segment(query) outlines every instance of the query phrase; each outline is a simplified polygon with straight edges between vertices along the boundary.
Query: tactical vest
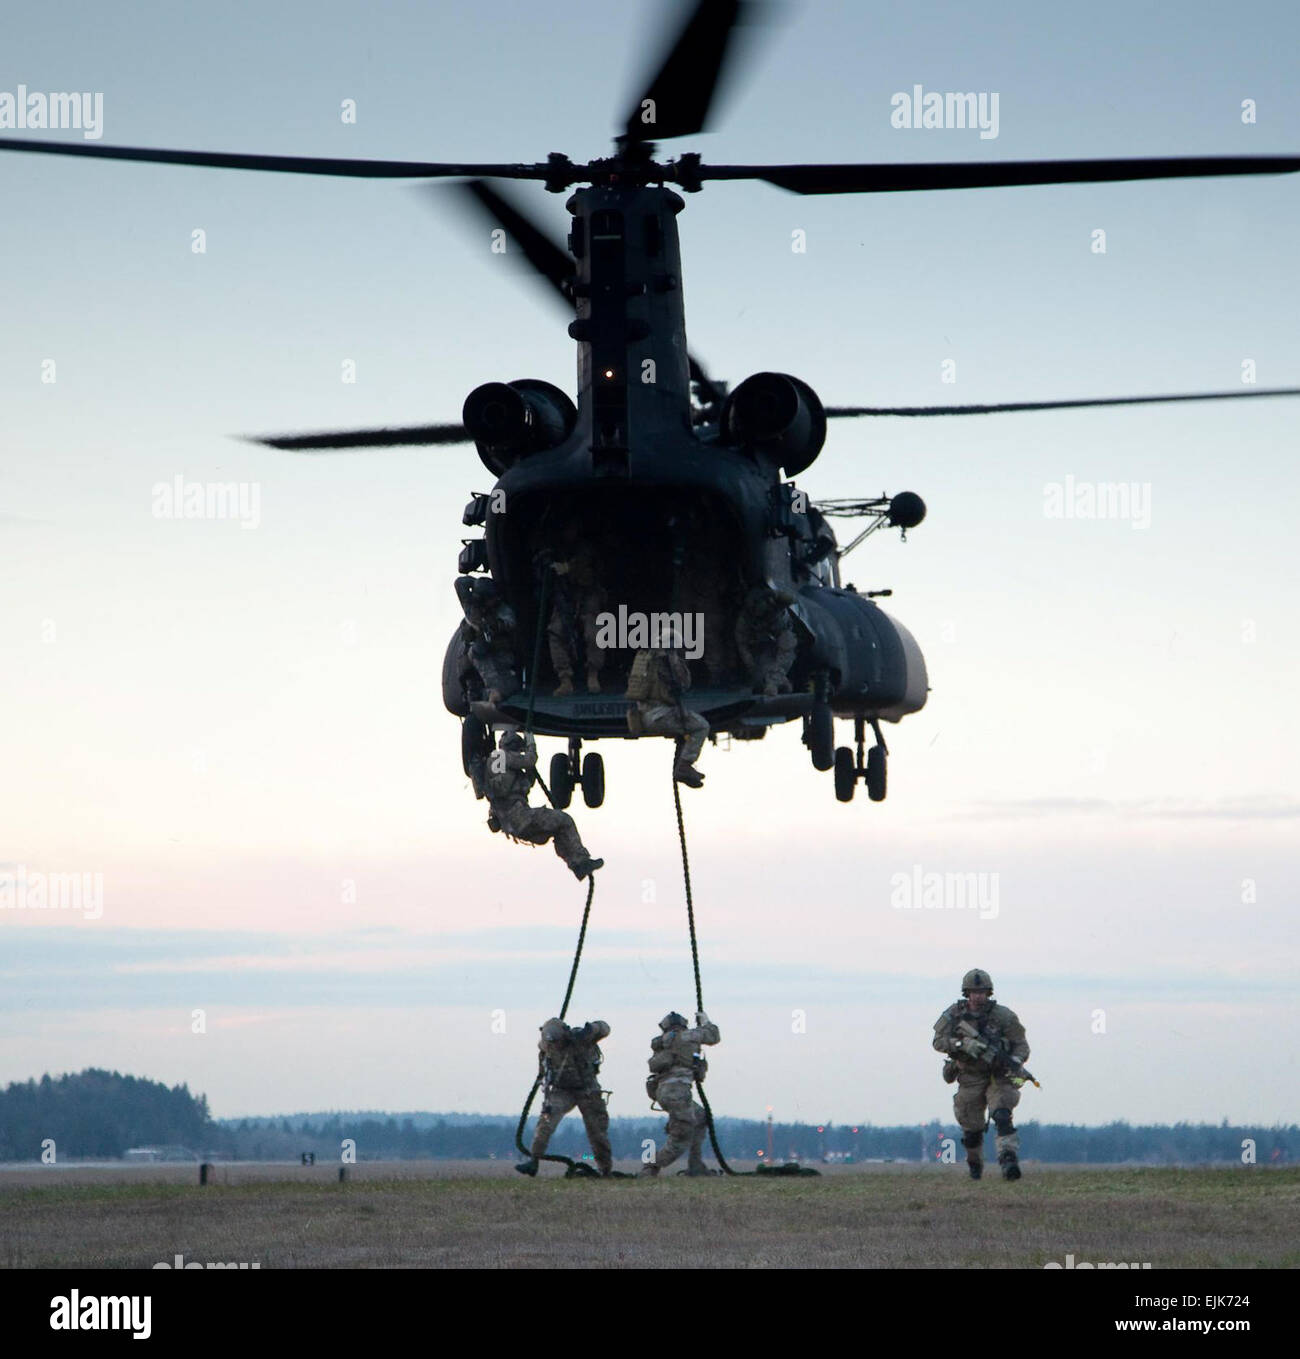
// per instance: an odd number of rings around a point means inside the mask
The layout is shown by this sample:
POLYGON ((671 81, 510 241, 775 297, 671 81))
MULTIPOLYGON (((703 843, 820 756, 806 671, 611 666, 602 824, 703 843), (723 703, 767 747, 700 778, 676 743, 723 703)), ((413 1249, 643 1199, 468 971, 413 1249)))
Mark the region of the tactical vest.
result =
POLYGON ((544 1050, 547 1084, 553 1088, 576 1091, 599 1087, 598 1073, 602 1055, 596 1042, 581 1042, 566 1038, 545 1045, 544 1050))

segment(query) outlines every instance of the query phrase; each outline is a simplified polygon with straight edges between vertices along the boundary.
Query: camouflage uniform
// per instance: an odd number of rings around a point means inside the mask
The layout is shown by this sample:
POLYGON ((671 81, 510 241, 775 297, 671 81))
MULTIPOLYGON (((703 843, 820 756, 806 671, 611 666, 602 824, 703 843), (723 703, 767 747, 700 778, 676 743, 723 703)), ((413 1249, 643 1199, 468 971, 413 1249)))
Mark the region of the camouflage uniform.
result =
POLYGON ((710 729, 708 719, 685 707, 680 696, 691 684, 689 668, 680 651, 649 649, 637 653, 633 663, 626 696, 635 703, 628 713, 628 727, 633 735, 665 735, 681 737, 674 769, 675 777, 692 786, 699 786, 705 777, 694 768, 710 729))
POLYGON ((978 1179, 983 1163, 983 1143, 990 1115, 997 1128, 996 1146, 998 1159, 1006 1174, 1010 1167, 1018 1168, 1019 1137, 1012 1120, 1012 1112, 1019 1103, 1020 1091, 1009 1068, 977 1058, 963 1050, 963 1038, 956 1028, 964 1020, 969 1020, 987 1041, 1004 1040, 1011 1055, 1023 1063, 1030 1053, 1023 1025, 1013 1011, 989 999, 979 1011, 971 1010, 965 997, 945 1009, 934 1026, 933 1048, 948 1055, 955 1068, 956 1090, 954 1097, 954 1114, 961 1129, 972 1176, 978 1179))
POLYGON ((568 561, 555 563, 553 567, 557 578, 553 583, 554 599, 547 630, 551 661, 560 682, 555 692, 558 696, 572 693, 576 650, 580 636, 585 659, 588 692, 600 692, 599 673, 606 659, 606 650, 597 645, 597 617, 605 609, 606 593, 598 584, 595 557, 590 547, 583 545, 576 550, 568 561))
POLYGON ((661 1022, 662 1033, 651 1040, 652 1055, 649 1061, 650 1074, 646 1083, 647 1095, 667 1112, 666 1139, 651 1166, 644 1167, 643 1174, 656 1174, 675 1161, 689 1148, 688 1172, 695 1175, 707 1173, 702 1158, 702 1148, 708 1125, 705 1110, 693 1100, 693 1085, 697 1073, 702 1080, 707 1071, 707 1061, 696 1050, 702 1045, 714 1045, 720 1041, 720 1031, 701 1011, 696 1016, 696 1028, 687 1028, 684 1017, 672 1013, 661 1022))
POLYGON ((797 650, 797 643, 788 607, 793 601, 793 595, 764 586, 755 586, 747 593, 736 627, 736 643, 741 662, 749 673, 753 687, 769 697, 791 690, 788 674, 797 650))
POLYGON ((498 828, 515 840, 540 845, 553 839, 555 852, 581 880, 602 865, 603 861, 592 858, 582 843, 572 817, 568 813, 551 808, 530 806, 527 799, 536 776, 536 753, 530 741, 526 746, 522 738, 515 734, 503 738, 500 748, 489 755, 485 780, 485 793, 498 828))
POLYGON ((729 623, 733 610, 728 607, 730 592, 716 563, 705 557, 689 557, 681 577, 682 608, 699 613, 702 623, 703 661, 711 686, 723 687, 736 666, 734 627, 729 623))
POLYGON ((465 648, 466 665, 462 667, 461 680, 463 687, 469 670, 476 671, 482 681, 484 697, 491 701, 499 701, 513 695, 520 686, 516 644, 517 622, 513 609, 501 599, 495 583, 489 579, 460 576, 454 586, 466 616, 460 628, 465 648))
POLYGON ((576 1106, 582 1117, 597 1169, 606 1177, 612 1169, 612 1151, 608 1133, 609 1118, 598 1076, 601 1054, 597 1046, 610 1032, 610 1026, 604 1021, 590 1021, 581 1028, 567 1026, 556 1017, 542 1027, 539 1047, 544 1074, 543 1104, 530 1149, 534 1164, 518 1167, 525 1174, 535 1173, 537 1159, 544 1155, 551 1138, 562 1119, 576 1106))

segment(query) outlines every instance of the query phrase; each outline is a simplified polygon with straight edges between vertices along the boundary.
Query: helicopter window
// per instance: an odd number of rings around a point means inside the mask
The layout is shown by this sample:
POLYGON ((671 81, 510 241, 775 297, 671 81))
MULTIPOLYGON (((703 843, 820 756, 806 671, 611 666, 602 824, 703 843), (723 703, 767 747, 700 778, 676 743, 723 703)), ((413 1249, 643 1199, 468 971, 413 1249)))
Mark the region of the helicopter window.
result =
POLYGON ((623 213, 613 210, 603 210, 592 214, 592 239, 621 239, 623 235, 623 213))

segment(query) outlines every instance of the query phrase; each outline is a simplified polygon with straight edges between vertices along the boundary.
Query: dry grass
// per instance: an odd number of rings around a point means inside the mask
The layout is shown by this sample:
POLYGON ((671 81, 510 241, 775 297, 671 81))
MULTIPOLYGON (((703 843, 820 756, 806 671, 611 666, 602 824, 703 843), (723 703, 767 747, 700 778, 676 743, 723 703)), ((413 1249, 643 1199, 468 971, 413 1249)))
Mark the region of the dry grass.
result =
POLYGON ((339 1186, 336 1167, 220 1166, 213 1184, 200 1190, 194 1167, 25 1168, 0 1171, 0 1265, 146 1267, 180 1253, 189 1261, 259 1262, 262 1267, 442 1266, 517 1267, 576 1265, 619 1267, 901 1267, 1040 1266, 1051 1260, 1148 1261, 1155 1267, 1300 1265, 1294 1226, 1300 1207, 1300 1169, 1027 1168, 1024 1180, 1008 1185, 994 1175, 971 1184, 960 1167, 834 1167, 820 1179, 758 1180, 565 1181, 549 1166, 535 1182, 515 1176, 507 1163, 372 1163, 350 1168, 351 1182, 339 1186))

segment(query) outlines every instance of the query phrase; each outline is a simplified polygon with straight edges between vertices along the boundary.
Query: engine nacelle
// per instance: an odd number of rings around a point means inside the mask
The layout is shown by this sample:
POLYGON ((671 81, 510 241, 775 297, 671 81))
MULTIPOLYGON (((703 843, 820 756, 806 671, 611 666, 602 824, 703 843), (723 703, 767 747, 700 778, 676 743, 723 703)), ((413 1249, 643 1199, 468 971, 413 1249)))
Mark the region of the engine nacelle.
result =
POLYGON ((569 397, 554 385, 538 379, 521 379, 506 383, 487 383, 473 390, 464 403, 462 418, 468 432, 475 442, 482 462, 495 475, 500 476, 522 456, 559 446, 568 436, 576 425, 577 411, 569 397))
POLYGON ((792 477, 806 470, 815 460, 825 441, 826 419, 821 401, 809 385, 787 374, 765 372, 751 376, 729 393, 723 408, 721 426, 723 438, 729 444, 750 446, 792 477))

